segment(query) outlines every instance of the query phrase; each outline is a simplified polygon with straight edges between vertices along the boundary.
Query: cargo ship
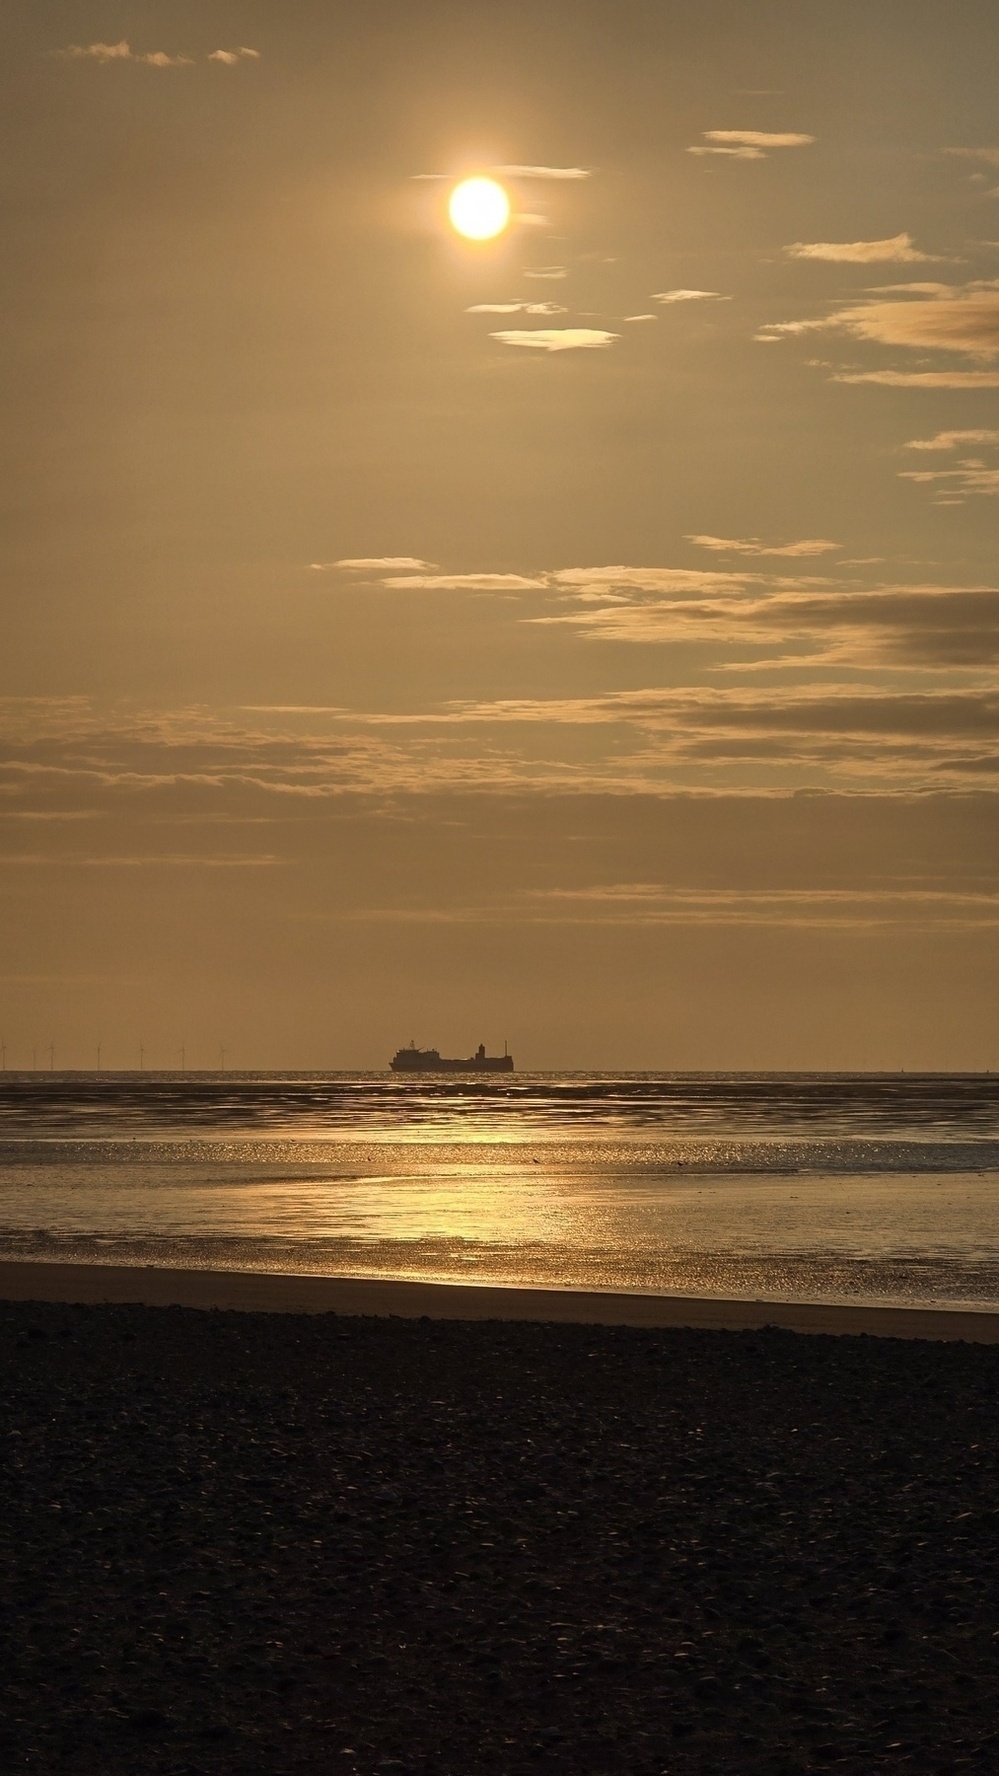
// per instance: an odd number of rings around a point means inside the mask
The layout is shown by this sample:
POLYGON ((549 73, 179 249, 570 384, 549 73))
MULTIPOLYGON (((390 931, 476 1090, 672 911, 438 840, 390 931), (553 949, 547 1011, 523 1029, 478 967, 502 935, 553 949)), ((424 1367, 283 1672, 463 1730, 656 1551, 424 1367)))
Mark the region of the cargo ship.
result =
POLYGON ((411 1042, 409 1046, 398 1050, 390 1063, 391 1070, 397 1072, 409 1072, 508 1073, 514 1070, 513 1058, 506 1050, 505 1044, 503 1056, 491 1056, 486 1054, 484 1045, 480 1044, 475 1054, 467 1059, 456 1059, 442 1057, 436 1049, 422 1050, 416 1047, 415 1042, 411 1042))

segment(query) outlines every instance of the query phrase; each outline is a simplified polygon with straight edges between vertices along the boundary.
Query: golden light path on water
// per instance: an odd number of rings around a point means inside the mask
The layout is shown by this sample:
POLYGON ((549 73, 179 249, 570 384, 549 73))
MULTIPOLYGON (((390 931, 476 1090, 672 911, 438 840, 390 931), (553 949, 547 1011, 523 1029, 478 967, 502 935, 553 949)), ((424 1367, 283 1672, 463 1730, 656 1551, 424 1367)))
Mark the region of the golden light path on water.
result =
POLYGON ((0 1257, 642 1291, 800 1299, 967 1304, 999 1310, 999 1083, 990 1076, 523 1075, 490 1083, 371 1075, 55 1076, 0 1077, 0 1257))
POLYGON ((7 1166, 0 1187, 0 1228, 6 1250, 24 1243, 37 1256, 86 1256, 100 1260, 571 1287, 851 1299, 865 1287, 875 1299, 938 1298, 940 1267, 963 1266, 979 1278, 967 1297, 981 1305, 983 1290, 999 1298, 999 1174, 738 1174, 712 1168, 713 1144, 626 1142, 514 1141, 480 1129, 472 1141, 429 1140, 186 1143, 168 1159, 160 1142, 133 1144, 123 1165, 7 1166))

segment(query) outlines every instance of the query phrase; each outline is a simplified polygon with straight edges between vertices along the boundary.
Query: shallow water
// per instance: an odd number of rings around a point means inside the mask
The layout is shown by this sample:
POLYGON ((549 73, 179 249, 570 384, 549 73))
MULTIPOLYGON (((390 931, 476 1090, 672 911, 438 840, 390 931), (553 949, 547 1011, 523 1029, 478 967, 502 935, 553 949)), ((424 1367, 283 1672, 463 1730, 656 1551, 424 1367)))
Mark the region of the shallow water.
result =
POLYGON ((517 1075, 484 1080, 378 1075, 7 1075, 0 1076, 0 1257, 302 1272, 808 1300, 984 1306, 999 1310, 999 1079, 994 1075, 517 1075))

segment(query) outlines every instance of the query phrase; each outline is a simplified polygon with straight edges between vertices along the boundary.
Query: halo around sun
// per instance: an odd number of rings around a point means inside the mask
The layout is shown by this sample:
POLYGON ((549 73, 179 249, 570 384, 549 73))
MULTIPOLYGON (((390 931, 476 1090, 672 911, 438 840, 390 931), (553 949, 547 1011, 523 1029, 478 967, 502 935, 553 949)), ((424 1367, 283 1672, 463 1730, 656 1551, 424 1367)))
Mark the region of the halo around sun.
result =
POLYGON ((458 233, 471 240, 479 241, 492 239, 502 232, 510 220, 510 202, 506 192, 495 180, 482 176, 465 179, 453 189, 449 201, 448 209, 451 222, 458 233))

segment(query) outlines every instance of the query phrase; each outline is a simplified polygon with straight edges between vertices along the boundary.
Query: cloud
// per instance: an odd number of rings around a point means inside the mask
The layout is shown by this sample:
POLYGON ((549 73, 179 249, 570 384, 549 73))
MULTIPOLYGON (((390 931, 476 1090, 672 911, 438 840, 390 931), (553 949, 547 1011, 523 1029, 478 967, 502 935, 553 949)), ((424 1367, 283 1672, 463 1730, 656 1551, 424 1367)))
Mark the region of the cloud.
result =
POLYGON ((952 156, 979 160, 992 167, 999 167, 999 147, 980 147, 976 148, 959 147, 955 148, 945 148, 943 152, 952 156))
POLYGON ((702 132, 707 146, 697 145, 687 148, 688 153, 701 156, 720 155, 747 160, 758 160, 766 157, 766 150, 803 146, 815 142, 815 136, 793 132, 766 132, 751 130, 710 130, 702 132))
POLYGON ((651 313, 640 313, 623 317, 623 321, 628 324, 658 321, 659 317, 651 313))
MULTIPOLYGON (((127 62, 159 68, 191 67, 195 65, 195 58, 181 54, 173 55, 161 50, 150 52, 138 52, 133 50, 126 39, 113 44, 97 42, 84 46, 75 45, 53 52, 59 59, 90 60, 103 64, 127 62)), ((245 45, 233 50, 218 49, 207 56, 208 61, 232 67, 244 60, 261 60, 261 52, 245 45)))
POLYGON ((234 66, 247 59, 255 60, 260 59, 260 52, 245 45, 235 50, 218 49, 210 53, 207 60, 227 66, 234 66))
POLYGON ((999 445, 999 430, 987 429, 968 429, 938 432, 933 438, 909 440, 903 447, 910 450, 929 451, 949 451, 966 444, 989 445, 999 445))
POLYGON ((999 923, 999 894, 941 888, 916 888, 901 885, 884 888, 710 888, 653 882, 622 882, 583 887, 524 890, 524 896, 542 907, 551 904, 556 923, 640 925, 772 925, 836 929, 897 924, 901 917, 931 925, 989 926, 999 923))
POLYGON ((911 234, 903 233, 888 239, 847 243, 816 242, 812 243, 797 242, 785 247, 784 252, 789 257, 802 260, 819 260, 839 263, 928 262, 937 257, 915 250, 911 234))
POLYGON ((459 718, 515 723, 548 722, 583 725, 628 722, 668 737, 685 728, 706 738, 723 734, 847 736, 880 740, 889 737, 920 739, 936 744, 977 737, 991 746, 999 763, 999 698, 994 691, 868 690, 849 685, 811 687, 772 687, 759 691, 650 687, 646 689, 614 692, 591 698, 529 699, 453 707, 459 718))
POLYGON ((732 552, 751 556, 812 557, 838 550, 843 546, 826 539, 806 539, 783 545, 764 545, 758 538, 738 539, 726 539, 708 535, 688 534, 684 540, 704 548, 718 552, 732 552))
POLYGON ((761 149, 750 146, 735 147, 694 145, 687 148, 686 152, 695 156, 718 156, 734 158, 742 160, 761 160, 766 157, 761 149))
POLYGON ((620 334, 600 329, 566 328, 556 329, 507 330, 492 333, 490 337, 505 345, 544 351, 550 353, 578 350, 601 349, 607 347, 620 338, 620 334))
POLYGON ((133 60, 133 55, 130 46, 126 40, 122 40, 115 44, 96 42, 86 46, 75 45, 53 52, 59 57, 65 59, 92 59, 100 63, 107 63, 118 60, 133 60))
POLYGON ((168 68, 194 65, 193 58, 181 55, 171 55, 164 51, 145 53, 134 52, 125 39, 113 44, 96 42, 86 46, 73 45, 54 53, 62 59, 89 59, 105 65, 114 62, 131 62, 159 68, 168 68))
POLYGON ((565 279, 568 274, 565 267, 557 266, 528 269, 524 270, 522 275, 526 278, 550 281, 560 281, 565 279))
MULTIPOLYGON (((765 325, 759 337, 771 338, 827 329, 841 329, 862 340, 906 349, 947 351, 985 358, 999 356, 999 280, 977 280, 962 287, 937 284, 897 286, 906 292, 902 299, 883 299, 876 293, 870 300, 839 309, 824 318, 765 325)), ((836 380, 872 380, 869 373, 861 377, 843 376, 836 380)))
MULTIPOLYGON (((978 457, 964 457, 954 468, 900 471, 900 478, 934 486, 936 504, 961 504, 968 495, 999 496, 999 468, 990 467, 978 457)), ((921 452, 949 452, 975 446, 993 449, 999 447, 999 429, 973 428, 943 431, 930 438, 909 440, 905 449, 921 452)))
MULTIPOLYGON (((486 170, 492 176, 556 182, 588 180, 593 174, 590 170, 577 167, 552 167, 541 165, 506 164, 489 166, 486 170)), ((417 182, 450 182, 462 176, 451 173, 432 172, 411 175, 417 182)))
POLYGON ((345 558, 329 563, 310 563, 310 571, 324 571, 337 570, 366 572, 371 571, 411 570, 415 571, 432 570, 435 564, 416 558, 398 556, 394 557, 385 556, 368 558, 345 558))
POLYGON ((590 170, 576 167, 553 167, 540 165, 499 165, 490 170, 500 176, 548 181, 576 181, 588 179, 592 176, 590 170))
POLYGON ((935 349, 984 356, 999 355, 999 284, 976 285, 919 300, 877 301, 839 311, 832 319, 832 324, 845 328, 861 338, 885 344, 920 350, 935 349))
MULTIPOLYGON (((879 786, 968 788, 999 774, 999 700, 994 687, 938 691, 877 689, 826 683, 813 687, 642 688, 596 695, 447 703, 425 710, 282 709, 209 713, 203 709, 103 710, 93 705, 51 707, 45 714, 0 706, 4 740, 0 787, 8 811, 96 809, 113 823, 104 834, 46 825, 32 830, 33 851, 17 854, 57 862, 60 844, 73 865, 98 856, 103 839, 111 865, 202 863, 192 841, 194 825, 204 826, 208 866, 245 867, 270 861, 239 842, 235 827, 264 820, 290 834, 305 832, 304 822, 326 821, 333 798, 416 794, 425 808, 430 791, 520 790, 656 794, 673 786, 695 793, 736 795, 838 784, 869 794, 879 786), (230 852, 221 831, 227 821, 236 842, 230 852), (177 827, 184 828, 183 849, 170 842, 177 827)), ((945 846, 940 870, 950 867, 945 846)))
POLYGON ((530 760, 544 744, 549 771, 559 758, 573 759, 579 748, 571 730, 584 734, 590 784, 616 770, 620 787, 700 785, 701 791, 747 781, 815 788, 824 784, 872 792, 880 787, 939 790, 944 784, 968 788, 999 772, 999 698, 991 691, 894 691, 835 684, 803 688, 768 687, 766 691, 652 688, 589 697, 517 700, 452 706, 451 720, 457 725, 507 726, 525 735, 501 756, 530 760), (602 750, 598 736, 603 728, 612 730, 602 750), (558 729, 569 730, 560 749, 558 729))
POLYGON ((652 294, 651 299, 666 305, 704 300, 731 300, 731 297, 716 292, 693 289, 676 289, 652 294))
POLYGON ((782 660, 801 669, 835 662, 865 669, 888 662, 924 670, 963 668, 981 670, 999 661, 999 589, 992 587, 884 586, 866 590, 830 586, 828 582, 768 582, 763 575, 715 574, 669 569, 630 570, 594 570, 552 575, 575 591, 581 609, 533 620, 572 627, 589 639, 637 644, 691 642, 716 644, 719 648, 760 649, 771 664, 782 660))
POLYGON ((751 130, 711 130, 703 132, 706 139, 714 142, 733 143, 763 148, 797 147, 814 143, 815 137, 808 134, 789 132, 774 133, 751 130))
POLYGON ((999 468, 990 468, 978 461, 969 461, 952 470, 900 471, 900 478, 923 484, 946 483, 946 488, 939 490, 944 496, 937 503, 953 504, 958 502, 953 496, 957 494, 975 494, 999 497, 999 468))
POLYGON ((342 561, 309 561, 308 574, 382 574, 411 567, 413 572, 422 572, 427 568, 437 567, 435 561, 420 561, 417 556, 350 556, 342 561))
POLYGON ((607 598, 628 591, 654 595, 662 593, 693 593, 724 588, 742 588, 758 576, 745 572, 726 572, 695 568, 614 566, 557 569, 550 577, 553 584, 586 600, 595 597, 607 598))
POLYGON ((515 574, 470 573, 465 574, 411 575, 386 578, 383 583, 387 588, 402 590, 460 590, 494 592, 513 592, 543 590, 547 583, 546 579, 515 574))
POLYGON ((979 388, 999 388, 999 371, 968 371, 906 372, 880 370, 867 372, 838 372, 831 377, 832 381, 848 384, 871 384, 894 387, 966 389, 979 388))
POLYGON ((531 303, 524 301, 511 301, 507 302, 474 304, 466 308, 466 313, 475 314, 509 314, 521 312, 531 315, 555 315, 564 314, 569 311, 562 305, 552 302, 531 303))

